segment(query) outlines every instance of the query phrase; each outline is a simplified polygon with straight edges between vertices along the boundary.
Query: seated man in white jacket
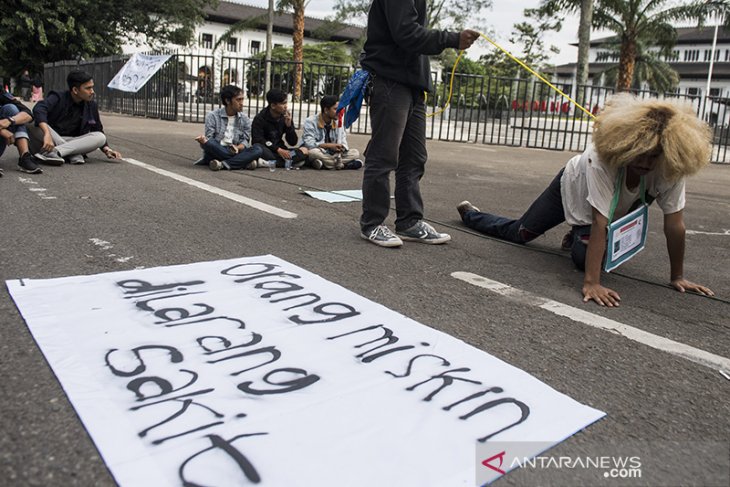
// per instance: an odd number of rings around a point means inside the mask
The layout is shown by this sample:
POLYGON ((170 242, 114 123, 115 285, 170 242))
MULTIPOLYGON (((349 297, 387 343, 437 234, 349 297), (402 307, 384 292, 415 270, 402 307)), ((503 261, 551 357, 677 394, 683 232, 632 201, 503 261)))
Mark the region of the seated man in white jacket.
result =
POLYGON ((337 127, 337 115, 336 111, 338 100, 337 96, 327 95, 322 98, 320 102, 321 112, 305 119, 302 139, 305 147, 309 149, 308 160, 311 167, 315 169, 360 169, 363 165, 359 152, 348 147, 344 127, 337 127))

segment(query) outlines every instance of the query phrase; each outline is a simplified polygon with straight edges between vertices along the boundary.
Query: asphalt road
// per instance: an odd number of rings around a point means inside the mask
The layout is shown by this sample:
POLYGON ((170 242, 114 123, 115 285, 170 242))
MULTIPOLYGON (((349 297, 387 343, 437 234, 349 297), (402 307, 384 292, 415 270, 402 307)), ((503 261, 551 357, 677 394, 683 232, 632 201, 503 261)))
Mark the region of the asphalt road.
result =
MULTIPOLYGON (((603 281, 623 297, 620 308, 610 309, 580 302, 581 276, 558 246, 567 226, 555 229, 526 248, 475 235, 461 225, 455 206, 465 198, 483 209, 518 217, 572 154, 538 150, 429 141, 430 159, 422 185, 429 220, 440 230, 452 233, 453 241, 441 247, 408 243, 401 249, 382 249, 361 240, 358 232, 359 202, 330 204, 302 195, 302 190, 359 189, 362 171, 214 171, 190 165, 199 153, 192 139, 203 126, 103 115, 111 145, 124 156, 298 214, 296 219, 285 219, 202 190, 128 162, 108 163, 99 152, 84 166, 45 167, 42 175, 26 175, 16 171, 14 150, 7 150, 0 163, 6 174, 0 181, 0 279, 49 278, 267 254, 271 253, 427 325, 457 337, 529 373, 576 400, 607 412, 607 417, 556 447, 562 455, 576 454, 590 442, 631 440, 693 442, 725 441, 730 437, 730 381, 715 369, 541 309, 524 300, 503 296, 451 277, 454 272, 470 272, 725 358, 730 358, 730 166, 712 165, 688 183, 686 277, 713 288, 718 299, 681 294, 666 287, 669 271, 658 208, 651 207, 648 249, 603 281)), ((115 485, 5 289, 0 294, 0 483, 7 485, 115 485)), ((518 471, 499 481, 497 485, 526 485, 528 473, 518 471)), ((711 470, 722 468, 699 455, 691 460, 711 470)), ((367 138, 351 135, 350 144, 363 150, 367 138)))

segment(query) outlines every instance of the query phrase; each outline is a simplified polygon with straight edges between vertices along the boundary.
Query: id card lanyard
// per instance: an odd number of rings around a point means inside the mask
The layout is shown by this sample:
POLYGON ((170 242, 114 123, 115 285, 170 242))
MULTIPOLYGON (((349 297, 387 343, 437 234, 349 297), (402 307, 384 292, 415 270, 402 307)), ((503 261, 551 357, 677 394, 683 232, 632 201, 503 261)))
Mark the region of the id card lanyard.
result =
POLYGON ((640 177, 640 190, 641 203, 640 207, 613 222, 613 217, 618 204, 622 187, 624 183, 625 168, 622 168, 617 175, 614 194, 610 210, 608 223, 606 257, 604 267, 605 272, 609 272, 633 257, 644 248, 648 227, 648 206, 645 201, 645 176, 640 177))

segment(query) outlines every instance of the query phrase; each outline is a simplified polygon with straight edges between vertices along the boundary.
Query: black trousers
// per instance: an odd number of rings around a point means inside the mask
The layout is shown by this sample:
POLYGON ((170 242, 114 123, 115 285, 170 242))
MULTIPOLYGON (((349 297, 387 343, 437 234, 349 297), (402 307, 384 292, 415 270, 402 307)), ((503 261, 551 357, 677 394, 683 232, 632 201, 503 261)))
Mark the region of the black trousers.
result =
POLYGON ((427 157, 425 132, 426 128, 426 112, 423 92, 381 77, 375 77, 370 101, 372 137, 367 150, 362 188, 363 192, 362 214, 360 224, 362 232, 367 234, 374 228, 383 223, 388 216, 390 207, 390 172, 395 172, 396 231, 401 231, 410 227, 423 217, 424 208, 420 190, 420 181, 424 174, 427 157))

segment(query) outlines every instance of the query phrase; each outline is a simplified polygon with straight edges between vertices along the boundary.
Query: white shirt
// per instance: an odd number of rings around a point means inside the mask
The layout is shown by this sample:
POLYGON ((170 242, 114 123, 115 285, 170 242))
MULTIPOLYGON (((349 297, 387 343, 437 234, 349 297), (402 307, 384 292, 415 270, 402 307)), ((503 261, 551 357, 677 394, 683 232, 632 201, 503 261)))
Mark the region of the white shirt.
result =
POLYGON ((221 141, 221 145, 228 146, 232 144, 235 127, 235 116, 233 116, 228 118, 228 123, 224 135, 223 139, 221 141))
MULTIPOLYGON (((570 159, 561 178, 561 193, 566 222, 571 225, 590 225, 592 221, 592 207, 596 208, 602 215, 608 218, 615 187, 617 171, 603 164, 591 144, 584 153, 570 159)), ((673 183, 662 178, 657 171, 653 171, 645 176, 645 186, 648 194, 655 198, 664 214, 670 214, 682 210, 685 205, 685 178, 673 183)), ((639 191, 640 185, 630 191, 626 186, 624 176, 619 201, 614 216, 614 221, 625 214, 635 201, 640 199, 639 191)))

